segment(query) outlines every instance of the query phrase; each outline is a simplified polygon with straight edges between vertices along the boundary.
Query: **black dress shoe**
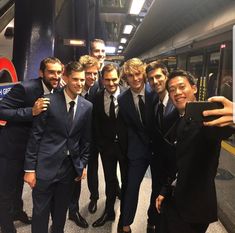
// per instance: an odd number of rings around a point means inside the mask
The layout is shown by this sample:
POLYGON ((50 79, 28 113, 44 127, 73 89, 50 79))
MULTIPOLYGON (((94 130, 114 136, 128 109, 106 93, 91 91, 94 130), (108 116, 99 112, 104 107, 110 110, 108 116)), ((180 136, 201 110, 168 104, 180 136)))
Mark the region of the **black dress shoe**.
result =
POLYGON ((88 206, 88 209, 90 213, 95 213, 97 210, 97 201, 95 200, 91 200, 88 206))
POLYGON ((91 225, 94 227, 98 227, 102 226, 108 221, 114 221, 115 219, 115 215, 109 215, 109 214, 105 212, 105 213, 91 225))
POLYGON ((76 224, 77 225, 82 228, 88 228, 89 225, 88 224, 86 220, 81 216, 79 212, 75 212, 73 213, 69 212, 69 216, 68 219, 75 222, 76 224))
POLYGON ((22 211, 23 212, 20 212, 16 214, 15 214, 13 219, 15 220, 13 221, 20 221, 25 224, 31 224, 32 222, 32 218, 27 215, 26 212, 22 211))

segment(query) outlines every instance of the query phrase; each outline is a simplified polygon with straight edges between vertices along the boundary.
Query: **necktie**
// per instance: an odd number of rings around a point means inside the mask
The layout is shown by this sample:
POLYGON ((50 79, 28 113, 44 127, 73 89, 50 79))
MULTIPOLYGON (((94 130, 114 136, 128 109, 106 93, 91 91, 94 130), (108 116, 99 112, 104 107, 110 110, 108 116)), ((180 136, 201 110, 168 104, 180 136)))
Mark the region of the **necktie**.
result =
POLYGON ((138 105, 139 107, 140 116, 142 124, 145 125, 145 104, 142 98, 142 95, 138 95, 139 99, 138 105))
POLYGON ((114 97, 113 95, 110 95, 111 102, 110 103, 109 116, 111 120, 115 120, 116 118, 115 110, 114 97))
POLYGON ((70 105, 68 113, 68 125, 69 131, 71 129, 73 121, 74 115, 74 108, 75 102, 74 101, 70 101, 69 104, 70 105))
POLYGON ((159 103, 157 112, 158 124, 160 128, 161 129, 162 129, 163 123, 163 116, 164 106, 162 102, 160 103, 159 103))

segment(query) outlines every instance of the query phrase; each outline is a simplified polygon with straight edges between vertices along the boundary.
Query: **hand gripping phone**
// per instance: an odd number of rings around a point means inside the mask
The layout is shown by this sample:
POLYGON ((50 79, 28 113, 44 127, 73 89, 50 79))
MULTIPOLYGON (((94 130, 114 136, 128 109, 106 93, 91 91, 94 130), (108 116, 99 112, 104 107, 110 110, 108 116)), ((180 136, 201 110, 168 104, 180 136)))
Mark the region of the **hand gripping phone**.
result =
POLYGON ((186 120, 191 121, 200 122, 207 121, 211 121, 216 119, 220 117, 219 115, 207 116, 208 117, 203 116, 202 112, 206 110, 220 109, 223 108, 223 104, 219 102, 213 102, 201 101, 197 101, 195 102, 189 102, 186 104, 185 115, 186 120))

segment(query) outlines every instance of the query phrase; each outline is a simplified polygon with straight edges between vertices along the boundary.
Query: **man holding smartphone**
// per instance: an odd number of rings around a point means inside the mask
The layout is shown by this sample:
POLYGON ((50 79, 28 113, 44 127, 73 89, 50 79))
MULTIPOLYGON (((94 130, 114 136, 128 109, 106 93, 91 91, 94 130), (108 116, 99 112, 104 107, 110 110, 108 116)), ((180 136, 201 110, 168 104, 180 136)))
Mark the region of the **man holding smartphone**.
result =
POLYGON ((169 76, 166 85, 171 99, 181 116, 178 122, 167 136, 167 140, 173 145, 175 145, 176 159, 176 167, 175 174, 167 179, 168 180, 161 190, 160 194, 156 200, 156 206, 159 212, 164 209, 169 233, 205 233, 208 227, 211 222, 217 221, 217 206, 215 186, 214 180, 219 162, 219 157, 221 144, 221 140, 230 136, 234 131, 229 127, 209 127, 203 126, 202 122, 191 121, 191 123, 184 118, 186 103, 192 101, 196 101, 195 95, 197 91, 193 76, 188 72, 181 70, 175 70, 169 76), (163 201, 165 205, 162 207, 163 201))

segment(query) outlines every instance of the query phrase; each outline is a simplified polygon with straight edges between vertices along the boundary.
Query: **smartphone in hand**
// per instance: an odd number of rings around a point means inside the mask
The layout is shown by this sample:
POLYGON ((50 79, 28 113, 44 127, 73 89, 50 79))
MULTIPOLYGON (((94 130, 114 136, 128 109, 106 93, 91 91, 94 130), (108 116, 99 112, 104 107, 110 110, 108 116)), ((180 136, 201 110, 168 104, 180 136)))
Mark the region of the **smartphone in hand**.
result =
POLYGON ((202 101, 199 101, 195 102, 189 102, 186 104, 185 115, 186 120, 190 121, 201 122, 206 121, 211 121, 220 117, 221 116, 206 116, 208 117, 203 116, 202 112, 206 110, 220 109, 223 108, 223 104, 219 102, 212 102, 202 101))

